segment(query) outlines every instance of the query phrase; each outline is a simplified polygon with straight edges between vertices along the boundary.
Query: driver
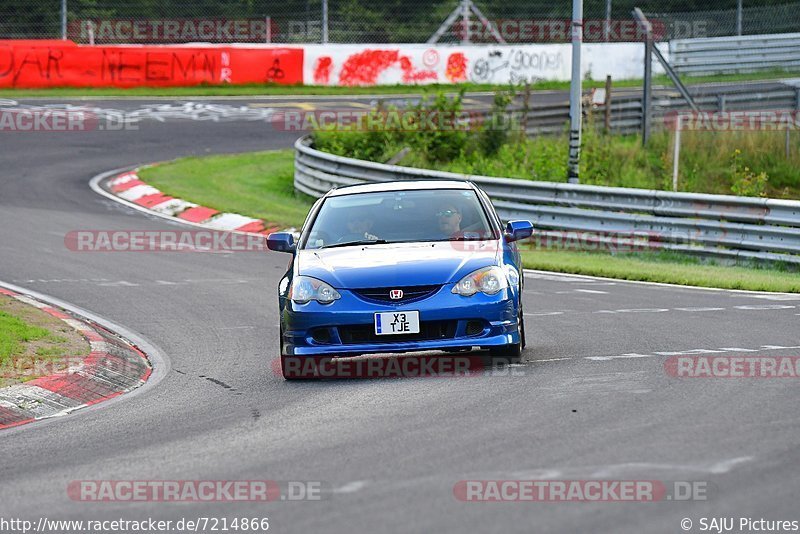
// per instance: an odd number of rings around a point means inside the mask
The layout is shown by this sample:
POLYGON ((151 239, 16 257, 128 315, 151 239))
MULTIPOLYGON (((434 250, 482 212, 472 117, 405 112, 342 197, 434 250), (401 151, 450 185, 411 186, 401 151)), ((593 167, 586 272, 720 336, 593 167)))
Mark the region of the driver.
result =
POLYGON ((446 203, 442 205, 440 210, 436 212, 439 230, 449 237, 460 232, 461 228, 462 214, 460 209, 452 203, 446 203))
POLYGON ((349 212, 347 216, 346 223, 347 232, 340 237, 338 242, 342 243, 351 241, 370 240, 378 240, 378 237, 371 233, 372 228, 374 223, 374 219, 367 212, 354 210, 349 212))

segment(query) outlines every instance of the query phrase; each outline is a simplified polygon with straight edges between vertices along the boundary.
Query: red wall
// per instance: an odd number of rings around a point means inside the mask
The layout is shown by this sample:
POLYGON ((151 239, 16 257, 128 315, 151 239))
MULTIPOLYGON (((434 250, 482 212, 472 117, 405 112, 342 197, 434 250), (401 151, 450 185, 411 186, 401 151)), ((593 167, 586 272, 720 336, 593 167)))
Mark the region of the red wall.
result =
POLYGON ((80 46, 68 41, 0 41, 0 88, 89 87, 186 86, 207 83, 211 84, 228 83, 236 84, 257 83, 302 84, 303 80, 303 50, 299 48, 246 48, 217 46, 209 47, 161 46, 80 46))

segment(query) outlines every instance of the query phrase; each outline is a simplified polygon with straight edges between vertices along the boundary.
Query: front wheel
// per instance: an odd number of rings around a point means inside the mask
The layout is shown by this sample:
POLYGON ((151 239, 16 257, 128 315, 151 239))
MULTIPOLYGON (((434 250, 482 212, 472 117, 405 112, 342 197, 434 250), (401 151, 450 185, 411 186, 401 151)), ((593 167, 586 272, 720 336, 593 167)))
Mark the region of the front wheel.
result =
POLYGON ((297 368, 292 368, 297 366, 289 365, 287 361, 290 357, 283 353, 284 332, 282 324, 279 331, 279 340, 280 368, 282 377, 286 380, 298 380, 302 378, 301 374, 297 368))
POLYGON ((291 366, 287 365, 287 359, 290 357, 283 354, 281 354, 280 359, 281 367, 281 371, 282 377, 286 380, 299 380, 304 378, 300 372, 296 369, 292 369, 291 366))
POLYGON ((518 327, 520 342, 516 344, 512 344, 491 348, 489 352, 489 363, 493 366, 503 364, 519 363, 521 361, 522 351, 525 347, 526 343, 523 308, 521 290, 520 293, 520 299, 518 309, 518 327))
POLYGON ((489 352, 489 362, 492 366, 499 365, 507 365, 513 363, 518 363, 521 359, 522 350, 521 343, 512 344, 491 348, 489 352))

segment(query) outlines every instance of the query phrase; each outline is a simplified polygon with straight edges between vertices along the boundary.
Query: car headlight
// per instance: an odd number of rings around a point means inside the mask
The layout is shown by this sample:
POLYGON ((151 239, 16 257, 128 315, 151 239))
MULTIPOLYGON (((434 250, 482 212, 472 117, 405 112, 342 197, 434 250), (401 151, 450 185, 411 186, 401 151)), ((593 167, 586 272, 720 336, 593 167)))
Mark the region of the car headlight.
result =
POLYGON ((294 278, 288 295, 291 300, 298 304, 304 304, 314 300, 322 304, 328 304, 342 297, 337 290, 328 284, 318 279, 305 276, 299 276, 294 278))
POLYGON ((508 287, 508 281, 505 273, 499 266, 491 266, 476 270, 463 278, 453 287, 452 292, 463 296, 471 296, 479 292, 489 295, 493 295, 508 287))

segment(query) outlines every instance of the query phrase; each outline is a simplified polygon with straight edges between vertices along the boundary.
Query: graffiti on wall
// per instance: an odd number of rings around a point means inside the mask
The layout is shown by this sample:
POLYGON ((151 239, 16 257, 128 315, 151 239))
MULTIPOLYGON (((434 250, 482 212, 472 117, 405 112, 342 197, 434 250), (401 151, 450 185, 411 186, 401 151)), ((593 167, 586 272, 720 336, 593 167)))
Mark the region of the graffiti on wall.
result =
POLYGON ((72 43, 54 42, 35 43, 10 41, 0 44, 0 87, 12 87, 29 88, 63 86, 88 87, 182 86, 202 84, 237 83, 302 83, 303 50, 274 48, 252 49, 207 47, 203 48, 175 47, 79 47, 72 43))
POLYGON ((503 49, 497 48, 488 50, 482 57, 474 59, 470 73, 470 80, 477 83, 490 83, 494 82, 505 83, 509 82, 514 84, 531 83, 541 80, 550 79, 561 72, 565 65, 561 52, 543 50, 538 52, 517 48, 503 49))
POLYGON ((306 74, 314 85, 342 85, 347 86, 362 85, 426 83, 459 83, 469 81, 480 83, 512 83, 516 84, 546 79, 557 79, 569 74, 565 70, 565 55, 560 45, 521 47, 428 47, 412 46, 396 48, 378 48, 365 50, 358 47, 337 47, 333 49, 308 47, 307 58, 313 66, 306 74))

